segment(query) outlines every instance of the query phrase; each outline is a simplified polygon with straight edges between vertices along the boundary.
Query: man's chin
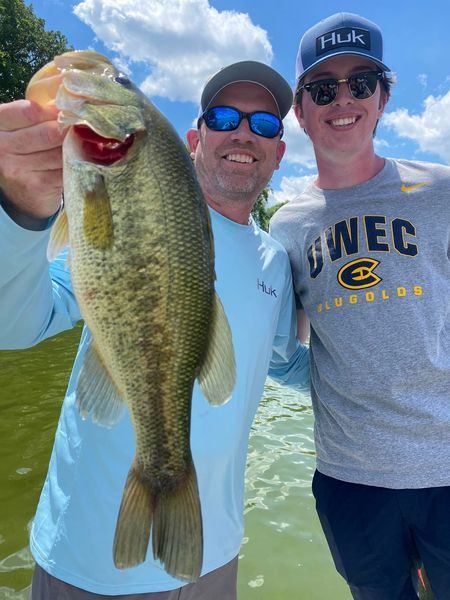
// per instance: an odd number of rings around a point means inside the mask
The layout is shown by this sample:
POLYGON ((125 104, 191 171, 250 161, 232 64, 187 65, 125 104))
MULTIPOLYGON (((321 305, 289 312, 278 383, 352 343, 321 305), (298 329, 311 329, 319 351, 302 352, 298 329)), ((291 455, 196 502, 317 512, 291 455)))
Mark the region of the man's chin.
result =
POLYGON ((248 201, 248 196, 257 193, 258 195, 261 190, 258 189, 257 183, 253 178, 246 176, 248 177, 235 177, 231 178, 227 177, 219 177, 218 182, 223 192, 231 197, 238 199, 242 196, 242 199, 248 201))

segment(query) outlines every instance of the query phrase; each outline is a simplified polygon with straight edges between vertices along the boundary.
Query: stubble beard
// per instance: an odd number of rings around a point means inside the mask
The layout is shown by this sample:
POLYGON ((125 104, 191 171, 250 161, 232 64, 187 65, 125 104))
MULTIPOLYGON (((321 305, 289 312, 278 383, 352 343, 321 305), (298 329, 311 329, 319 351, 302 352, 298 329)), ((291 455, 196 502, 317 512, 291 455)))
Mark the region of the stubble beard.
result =
MULTIPOLYGON (((252 165, 252 170, 248 173, 243 173, 239 169, 239 165, 237 162, 233 167, 233 161, 226 160, 226 155, 241 152, 247 153, 250 146, 241 143, 227 144, 220 147, 215 155, 219 157, 216 169, 213 172, 216 184, 222 192, 224 196, 228 196, 231 201, 248 201, 259 194, 260 174, 257 162, 252 165)), ((253 148, 253 152, 258 152, 257 148, 253 148)))
POLYGON ((257 192, 258 183, 256 173, 248 176, 239 176, 239 177, 221 173, 215 173, 215 182, 217 189, 221 191, 223 195, 228 197, 230 200, 239 201, 244 201, 248 202, 249 198, 258 193, 257 192))
POLYGON ((220 197, 234 203, 248 203, 254 199, 261 191, 259 178, 256 172, 246 175, 238 175, 229 173, 225 173, 219 169, 209 168, 201 161, 197 161, 196 164, 197 175, 203 191, 213 198, 220 197))

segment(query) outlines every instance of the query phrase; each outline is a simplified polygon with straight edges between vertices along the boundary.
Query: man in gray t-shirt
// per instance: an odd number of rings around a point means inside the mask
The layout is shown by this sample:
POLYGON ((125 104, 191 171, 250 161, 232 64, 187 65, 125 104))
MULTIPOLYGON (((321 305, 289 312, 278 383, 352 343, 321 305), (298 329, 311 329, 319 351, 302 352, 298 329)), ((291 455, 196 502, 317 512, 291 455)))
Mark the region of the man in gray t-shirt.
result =
POLYGON ((439 165, 381 158, 374 152, 373 135, 388 100, 392 81, 383 60, 381 31, 375 24, 356 15, 341 13, 325 19, 306 32, 301 41, 297 61, 296 117, 313 142, 319 177, 300 197, 284 206, 274 217, 270 232, 284 244, 290 256, 299 316, 299 332, 304 335, 308 319, 311 324, 311 385, 314 410, 317 469, 313 483, 319 516, 338 571, 346 578, 355 599, 388 600, 417 598, 412 574, 419 563, 424 563, 435 598, 450 599, 450 168, 439 165))

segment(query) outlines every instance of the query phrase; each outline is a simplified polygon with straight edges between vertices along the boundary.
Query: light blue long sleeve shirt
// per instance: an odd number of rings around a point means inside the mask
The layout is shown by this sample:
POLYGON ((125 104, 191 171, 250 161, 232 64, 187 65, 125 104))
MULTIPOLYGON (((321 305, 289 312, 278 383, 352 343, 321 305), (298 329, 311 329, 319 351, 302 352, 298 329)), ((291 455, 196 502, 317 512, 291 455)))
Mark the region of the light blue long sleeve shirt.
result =
MULTIPOLYGON (((237 380, 231 401, 220 407, 209 406, 196 383, 193 392, 191 426, 191 448, 197 474, 202 510, 204 538, 203 575, 225 564, 238 554, 243 535, 244 479, 249 432, 263 389, 269 366, 271 377, 303 390, 309 385, 308 350, 297 342, 295 312, 289 262, 284 248, 254 225, 240 225, 211 210, 215 247, 216 290, 221 299, 231 327, 237 367, 237 380)), ((37 563, 48 572, 66 582, 97 594, 114 595, 163 591, 180 587, 183 583, 169 576, 152 556, 150 542, 147 560, 137 567, 118 571, 113 564, 112 548, 117 516, 127 475, 135 450, 134 434, 128 412, 112 429, 100 427, 90 419, 82 420, 75 405, 76 380, 91 333, 85 327, 61 412, 49 467, 32 528, 30 546, 37 563)), ((82 318, 72 289, 64 253, 49 266, 45 257, 49 232, 24 231, 0 209, 0 349, 28 347, 75 325, 82 318)))

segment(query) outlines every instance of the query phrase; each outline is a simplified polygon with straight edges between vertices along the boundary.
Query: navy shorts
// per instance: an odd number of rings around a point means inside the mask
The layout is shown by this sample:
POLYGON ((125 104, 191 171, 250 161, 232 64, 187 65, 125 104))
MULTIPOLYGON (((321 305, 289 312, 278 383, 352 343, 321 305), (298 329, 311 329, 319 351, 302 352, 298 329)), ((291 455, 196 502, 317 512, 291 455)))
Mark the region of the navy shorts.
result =
POLYGON ((410 600, 417 599, 414 580, 418 565, 423 564, 429 579, 435 600, 450 600, 450 487, 398 490, 350 483, 334 479, 316 471, 313 480, 313 489, 318 515, 337 569, 347 582, 354 598, 358 600, 410 600))

